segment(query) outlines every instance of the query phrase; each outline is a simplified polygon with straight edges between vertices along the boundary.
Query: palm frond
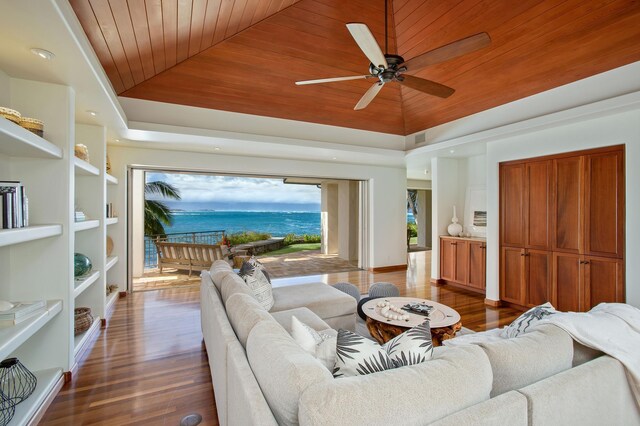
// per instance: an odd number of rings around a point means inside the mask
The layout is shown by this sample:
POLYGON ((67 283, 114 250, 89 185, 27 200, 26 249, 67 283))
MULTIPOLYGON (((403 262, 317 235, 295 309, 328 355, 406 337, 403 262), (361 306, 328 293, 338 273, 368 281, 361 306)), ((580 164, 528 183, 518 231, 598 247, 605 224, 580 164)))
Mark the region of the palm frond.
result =
POLYGON ((364 359, 363 363, 359 363, 357 369, 358 373, 362 375, 383 371, 395 368, 395 364, 383 350, 381 350, 376 354, 372 355, 369 359, 364 359))
POLYGON ((418 326, 414 327, 406 332, 407 336, 413 340, 421 341, 420 347, 428 347, 433 345, 431 335, 430 324, 428 319, 418 326))
POLYGON ((180 201, 181 197, 178 189, 172 185, 167 182, 159 181, 146 182, 144 191, 146 196, 155 195, 159 195, 163 197, 180 201))
POLYGON ((356 353, 360 352, 352 347, 360 345, 364 338, 352 332, 346 330, 340 329, 338 333, 336 348, 336 355, 344 364, 344 358, 354 359, 350 354, 356 353))

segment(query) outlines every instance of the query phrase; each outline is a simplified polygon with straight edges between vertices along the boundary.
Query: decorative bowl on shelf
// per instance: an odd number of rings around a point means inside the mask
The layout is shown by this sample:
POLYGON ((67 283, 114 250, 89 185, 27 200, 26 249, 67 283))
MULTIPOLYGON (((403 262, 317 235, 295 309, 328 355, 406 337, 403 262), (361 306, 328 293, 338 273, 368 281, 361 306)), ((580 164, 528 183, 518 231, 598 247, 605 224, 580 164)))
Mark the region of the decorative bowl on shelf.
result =
POLYGON ((91 271, 92 267, 92 263, 90 259, 86 255, 79 253, 74 253, 74 277, 77 278, 82 277, 86 275, 91 271))
POLYGON ((29 131, 41 137, 44 135, 43 131, 44 125, 43 121, 33 118, 26 117, 22 117, 19 122, 20 126, 29 131))
POLYGON ((94 320, 91 314, 91 309, 87 307, 79 307, 74 309, 74 335, 77 335, 87 331, 92 325, 94 320))
POLYGON ((113 241, 110 236, 107 235, 107 257, 111 256, 111 253, 113 253, 113 241))
POLYGON ((0 116, 17 124, 20 124, 21 115, 18 111, 8 108, 4 107, 0 107, 0 116))
POLYGON ((31 395, 35 389, 37 383, 37 379, 32 372, 27 369, 17 358, 8 358, 0 362, 0 392, 15 405, 21 403, 31 395))

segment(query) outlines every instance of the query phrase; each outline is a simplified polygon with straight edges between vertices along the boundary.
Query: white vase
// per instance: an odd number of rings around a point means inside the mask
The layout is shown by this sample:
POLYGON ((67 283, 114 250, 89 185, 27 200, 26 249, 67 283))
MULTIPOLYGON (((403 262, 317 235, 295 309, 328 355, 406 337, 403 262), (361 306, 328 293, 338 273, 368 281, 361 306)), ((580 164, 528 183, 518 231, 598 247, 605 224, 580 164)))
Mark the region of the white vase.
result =
POLYGON ((459 224, 456 212, 456 206, 453 206, 453 212, 452 223, 448 226, 447 230, 450 236, 460 236, 463 230, 462 225, 459 224))

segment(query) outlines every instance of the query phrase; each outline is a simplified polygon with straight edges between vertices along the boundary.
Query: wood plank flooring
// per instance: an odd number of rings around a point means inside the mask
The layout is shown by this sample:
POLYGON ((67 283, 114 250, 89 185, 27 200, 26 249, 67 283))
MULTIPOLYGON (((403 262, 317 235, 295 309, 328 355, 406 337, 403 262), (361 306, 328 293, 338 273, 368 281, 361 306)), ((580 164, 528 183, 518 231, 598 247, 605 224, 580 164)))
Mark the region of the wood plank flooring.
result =
MULTIPOLYGON (((118 301, 107 328, 97 337, 93 346, 79 362, 79 369, 72 382, 66 385, 55 399, 42 420, 41 425, 178 425, 181 418, 191 413, 200 413, 203 417, 202 425, 218 425, 208 363, 202 343, 199 312, 199 288, 188 288, 134 293, 118 301)), ((493 308, 485 306, 481 296, 467 291, 430 285, 430 252, 410 253, 408 271, 377 273, 355 271, 300 278, 274 279, 275 286, 311 280, 332 283, 347 281, 359 286, 362 293, 366 293, 373 282, 387 281, 399 286, 402 295, 423 297, 451 306, 460 312, 464 326, 479 331, 506 325, 522 312, 509 308, 493 308)))

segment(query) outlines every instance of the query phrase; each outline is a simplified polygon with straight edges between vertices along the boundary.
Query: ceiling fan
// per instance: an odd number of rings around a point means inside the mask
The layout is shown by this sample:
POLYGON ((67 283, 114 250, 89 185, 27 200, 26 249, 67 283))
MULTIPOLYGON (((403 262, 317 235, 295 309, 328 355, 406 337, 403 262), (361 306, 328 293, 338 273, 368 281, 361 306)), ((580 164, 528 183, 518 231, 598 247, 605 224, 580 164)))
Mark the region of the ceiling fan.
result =
POLYGON ((307 85, 361 79, 374 79, 378 80, 367 91, 353 109, 360 110, 366 108, 386 83, 397 82, 412 89, 443 98, 451 96, 456 91, 452 88, 432 81, 404 73, 416 70, 476 51, 489 45, 491 40, 487 32, 479 33, 432 50, 406 61, 401 56, 388 53, 387 14, 387 1, 385 0, 385 52, 384 55, 376 40, 366 24, 362 23, 349 23, 345 25, 358 45, 370 62, 368 75, 351 76, 300 81, 296 81, 296 85, 307 85))

